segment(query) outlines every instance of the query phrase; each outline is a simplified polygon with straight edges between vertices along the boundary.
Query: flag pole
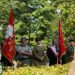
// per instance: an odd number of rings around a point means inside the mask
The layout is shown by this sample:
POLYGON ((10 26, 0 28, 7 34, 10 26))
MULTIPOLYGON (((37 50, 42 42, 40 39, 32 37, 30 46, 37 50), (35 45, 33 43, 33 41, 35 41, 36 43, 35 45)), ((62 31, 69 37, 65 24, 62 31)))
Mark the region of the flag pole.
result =
MULTIPOLYGON (((57 38, 57 53, 58 55, 57 55, 57 65, 59 64, 58 57, 59 56, 59 43, 58 43, 59 36, 58 36, 58 38, 57 38)), ((62 11, 59 9, 56 10, 58 16, 58 21, 60 19, 60 12, 62 11)), ((59 21, 57 25, 59 25, 59 21)), ((58 27, 58 26, 57 26, 58 27)), ((59 35, 59 34, 58 35, 59 35)))

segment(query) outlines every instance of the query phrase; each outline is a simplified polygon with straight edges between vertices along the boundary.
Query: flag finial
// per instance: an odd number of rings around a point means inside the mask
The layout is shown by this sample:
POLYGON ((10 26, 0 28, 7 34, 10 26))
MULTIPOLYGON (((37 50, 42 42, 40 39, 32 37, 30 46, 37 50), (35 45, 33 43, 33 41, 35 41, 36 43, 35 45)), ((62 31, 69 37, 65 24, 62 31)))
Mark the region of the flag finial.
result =
POLYGON ((62 12, 60 11, 62 10, 58 9, 56 10, 57 14, 60 14, 62 12))
POLYGON ((58 9, 56 11, 60 19, 60 15, 61 11, 62 10, 58 9))

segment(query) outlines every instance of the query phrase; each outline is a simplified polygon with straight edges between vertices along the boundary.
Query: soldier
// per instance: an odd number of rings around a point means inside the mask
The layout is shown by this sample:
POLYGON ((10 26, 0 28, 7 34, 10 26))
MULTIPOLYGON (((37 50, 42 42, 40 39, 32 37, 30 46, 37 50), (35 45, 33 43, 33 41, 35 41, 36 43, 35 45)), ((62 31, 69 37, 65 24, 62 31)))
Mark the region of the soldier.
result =
POLYGON ((17 46, 17 53, 18 53, 16 57, 17 57, 18 60, 22 63, 21 66, 26 65, 24 64, 29 65, 30 65, 30 59, 32 55, 32 50, 27 44, 27 39, 23 37, 21 40, 21 44, 17 46))
POLYGON ((46 53, 46 49, 44 47, 41 43, 41 39, 40 38, 36 38, 35 40, 37 45, 33 48, 32 52, 33 56, 33 64, 32 62, 33 66, 38 66, 45 65, 45 61, 46 53))
POLYGON ((74 58, 74 52, 75 40, 70 40, 70 42, 69 40, 70 44, 68 48, 67 49, 67 62, 71 62, 74 58))

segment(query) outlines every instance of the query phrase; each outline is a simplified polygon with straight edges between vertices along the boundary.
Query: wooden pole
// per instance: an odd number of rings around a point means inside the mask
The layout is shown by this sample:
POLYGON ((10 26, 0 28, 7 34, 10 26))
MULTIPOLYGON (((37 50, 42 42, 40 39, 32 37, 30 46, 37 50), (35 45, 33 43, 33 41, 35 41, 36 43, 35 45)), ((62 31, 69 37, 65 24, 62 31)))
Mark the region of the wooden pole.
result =
MULTIPOLYGON (((58 44, 59 39, 59 35, 58 33, 57 45, 57 55, 58 53, 57 58, 57 65, 59 64, 59 60, 58 62, 59 56, 58 58, 59 54, 59 42, 58 44)), ((60 17, 60 14, 61 10, 59 9, 57 9, 58 19, 59 21, 60 17)), ((59 24, 57 24, 58 26, 56 27, 59 27, 59 24)), ((59 34, 59 31, 58 32, 59 34)))
POLYGON ((28 42, 30 46, 30 39, 31 29, 31 25, 29 23, 29 41, 28 42))

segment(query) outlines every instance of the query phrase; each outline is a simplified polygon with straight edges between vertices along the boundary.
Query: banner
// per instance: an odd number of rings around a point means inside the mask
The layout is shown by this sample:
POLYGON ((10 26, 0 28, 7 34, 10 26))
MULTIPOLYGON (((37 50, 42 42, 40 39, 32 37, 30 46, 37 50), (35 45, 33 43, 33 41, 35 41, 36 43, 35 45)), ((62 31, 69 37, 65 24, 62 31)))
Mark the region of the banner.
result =
POLYGON ((62 29, 62 24, 60 19, 59 18, 58 29, 58 51, 59 49, 58 53, 59 54, 58 57, 59 64, 61 61, 62 56, 65 54, 66 49, 65 45, 64 40, 62 29))
POLYGON ((2 53, 5 58, 7 58, 10 63, 13 63, 14 56, 16 51, 15 48, 15 43, 14 30, 14 14, 12 9, 10 9, 10 16, 7 28, 5 38, 3 42, 2 53))

